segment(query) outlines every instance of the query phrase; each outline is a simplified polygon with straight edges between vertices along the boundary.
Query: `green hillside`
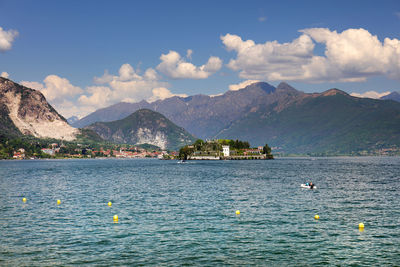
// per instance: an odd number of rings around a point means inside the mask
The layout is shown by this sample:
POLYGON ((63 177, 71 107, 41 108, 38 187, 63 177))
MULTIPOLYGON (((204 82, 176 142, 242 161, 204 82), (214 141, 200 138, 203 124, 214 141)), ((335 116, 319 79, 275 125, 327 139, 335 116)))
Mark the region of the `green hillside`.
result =
POLYGON ((124 119, 110 122, 97 122, 85 128, 91 129, 101 136, 104 139, 115 143, 138 144, 143 144, 145 143, 157 146, 164 149, 170 149, 175 150, 187 144, 194 142, 196 139, 184 129, 176 125, 161 114, 147 109, 140 109, 124 119))
POLYGON ((271 108, 266 107, 248 115, 244 118, 218 134, 217 138, 237 138, 249 140, 251 143, 260 145, 267 142, 272 146, 285 153, 307 154, 307 153, 331 155, 361 153, 359 152, 395 148, 400 148, 400 104, 393 101, 385 101, 352 97, 338 90, 330 90, 330 92, 313 97, 308 97, 298 101, 280 112, 268 112, 271 108))

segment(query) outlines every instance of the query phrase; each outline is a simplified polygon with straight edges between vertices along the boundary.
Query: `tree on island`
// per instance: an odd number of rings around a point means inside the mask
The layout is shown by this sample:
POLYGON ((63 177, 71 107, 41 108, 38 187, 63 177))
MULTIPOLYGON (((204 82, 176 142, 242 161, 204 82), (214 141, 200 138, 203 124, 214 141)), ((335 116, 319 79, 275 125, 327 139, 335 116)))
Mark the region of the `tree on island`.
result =
POLYGON ((269 144, 265 144, 265 146, 263 148, 263 154, 265 154, 268 159, 272 159, 274 158, 271 152, 271 148, 267 145, 269 144))
POLYGON ((187 160, 189 155, 190 155, 194 152, 194 148, 192 147, 190 147, 186 145, 187 146, 182 147, 179 151, 179 159, 183 160, 187 160))
POLYGON ((241 141, 237 139, 236 140, 222 139, 218 141, 222 144, 220 145, 229 145, 231 149, 246 149, 250 148, 250 146, 249 142, 245 141, 241 141))
POLYGON ((197 139, 193 145, 194 146, 196 150, 200 150, 204 144, 204 141, 201 139, 197 139))

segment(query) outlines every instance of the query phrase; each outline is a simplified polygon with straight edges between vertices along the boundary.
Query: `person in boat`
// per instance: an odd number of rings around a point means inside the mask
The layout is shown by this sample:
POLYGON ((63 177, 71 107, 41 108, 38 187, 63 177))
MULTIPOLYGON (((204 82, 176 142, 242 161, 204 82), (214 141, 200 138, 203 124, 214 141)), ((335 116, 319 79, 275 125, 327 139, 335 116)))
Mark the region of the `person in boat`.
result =
POLYGON ((313 189, 314 188, 314 184, 311 182, 309 183, 310 189, 313 189))

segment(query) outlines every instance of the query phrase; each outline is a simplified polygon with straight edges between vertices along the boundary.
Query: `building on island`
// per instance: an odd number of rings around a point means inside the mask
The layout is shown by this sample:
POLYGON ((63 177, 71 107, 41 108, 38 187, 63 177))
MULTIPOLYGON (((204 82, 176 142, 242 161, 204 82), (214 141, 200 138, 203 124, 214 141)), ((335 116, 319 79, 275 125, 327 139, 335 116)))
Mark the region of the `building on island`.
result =
POLYGON ((223 150, 223 153, 224 157, 229 157, 230 155, 230 146, 228 145, 224 145, 222 146, 223 150))

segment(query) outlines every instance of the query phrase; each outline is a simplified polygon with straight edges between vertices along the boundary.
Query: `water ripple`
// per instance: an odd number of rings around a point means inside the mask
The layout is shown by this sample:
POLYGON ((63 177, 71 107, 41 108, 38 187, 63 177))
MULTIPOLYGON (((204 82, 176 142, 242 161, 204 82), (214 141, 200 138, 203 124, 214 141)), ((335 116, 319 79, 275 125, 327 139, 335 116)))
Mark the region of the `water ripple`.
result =
POLYGON ((319 265, 360 266, 400 266, 400 260, 400 158, 370 157, 351 158, 340 157, 336 158, 288 158, 271 161, 203 161, 178 164, 173 161, 143 160, 58 160, 36 161, 0 161, 0 266, 61 266, 78 265, 115 266, 235 265, 300 266, 319 265), (317 183, 318 190, 301 189, 299 185, 307 181, 317 183), (364 222, 365 230, 360 232, 357 225, 364 222), (115 214, 119 216, 118 224, 112 220, 115 214), (321 215, 319 220, 314 219, 315 214, 321 215), (28 202, 22 203, 22 197, 26 197, 28 202), (61 199, 61 204, 57 206, 56 199, 61 199), (112 208, 106 205, 111 200, 112 208), (240 209, 239 217, 234 213, 240 209))

